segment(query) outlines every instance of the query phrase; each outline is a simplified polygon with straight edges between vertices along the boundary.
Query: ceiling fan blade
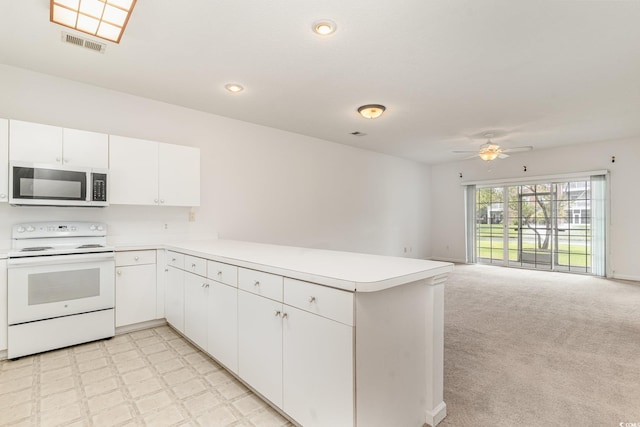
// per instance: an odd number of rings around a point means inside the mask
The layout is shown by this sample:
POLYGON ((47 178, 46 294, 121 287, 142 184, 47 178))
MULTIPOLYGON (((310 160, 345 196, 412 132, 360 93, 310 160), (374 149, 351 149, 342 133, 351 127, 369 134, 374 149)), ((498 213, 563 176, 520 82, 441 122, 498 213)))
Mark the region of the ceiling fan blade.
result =
POLYGON ((476 153, 477 155, 478 151, 476 150, 455 150, 451 152, 454 153, 476 153))
POLYGON ((507 148, 502 151, 505 152, 514 153, 517 152, 524 152, 533 150, 533 147, 531 146, 522 146, 524 147, 519 147, 507 148))
POLYGON ((504 153, 500 153, 497 157, 500 159, 502 159, 510 157, 509 155, 504 153))

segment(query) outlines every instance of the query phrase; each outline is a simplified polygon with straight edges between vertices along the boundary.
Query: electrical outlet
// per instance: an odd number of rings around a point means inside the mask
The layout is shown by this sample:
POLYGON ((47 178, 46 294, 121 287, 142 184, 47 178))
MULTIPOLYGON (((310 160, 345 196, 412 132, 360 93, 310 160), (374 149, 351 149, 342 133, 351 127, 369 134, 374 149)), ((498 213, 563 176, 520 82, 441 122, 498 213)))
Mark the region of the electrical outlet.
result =
POLYGON ((189 222, 195 222, 196 220, 195 212, 194 211, 190 211, 189 214, 189 222))

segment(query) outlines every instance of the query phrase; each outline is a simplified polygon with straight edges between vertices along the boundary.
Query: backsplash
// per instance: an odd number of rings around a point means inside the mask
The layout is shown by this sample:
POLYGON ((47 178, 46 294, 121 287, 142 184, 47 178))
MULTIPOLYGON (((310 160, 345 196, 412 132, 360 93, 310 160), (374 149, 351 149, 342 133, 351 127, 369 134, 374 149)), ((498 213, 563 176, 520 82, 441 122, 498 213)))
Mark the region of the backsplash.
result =
POLYGON ((62 221, 67 220, 104 222, 108 227, 108 238, 111 244, 118 245, 157 243, 184 240, 197 240, 218 237, 212 226, 205 221, 199 220, 195 211, 195 221, 189 221, 191 208, 182 207, 136 206, 113 205, 105 208, 47 207, 38 206, 34 207, 13 206, 2 202, 0 206, 0 248, 10 248, 11 228, 16 223, 43 221, 62 221))

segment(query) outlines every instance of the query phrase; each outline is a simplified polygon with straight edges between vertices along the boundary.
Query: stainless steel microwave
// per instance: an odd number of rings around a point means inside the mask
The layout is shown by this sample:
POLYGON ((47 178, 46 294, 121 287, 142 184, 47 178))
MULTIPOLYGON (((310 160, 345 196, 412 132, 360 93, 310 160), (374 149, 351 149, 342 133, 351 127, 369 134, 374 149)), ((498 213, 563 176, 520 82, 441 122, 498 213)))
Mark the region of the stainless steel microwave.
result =
POLYGON ((19 162, 11 162, 10 167, 9 179, 10 193, 9 203, 15 205, 71 206, 88 207, 101 207, 108 206, 108 169, 81 168, 53 165, 38 164, 19 162))

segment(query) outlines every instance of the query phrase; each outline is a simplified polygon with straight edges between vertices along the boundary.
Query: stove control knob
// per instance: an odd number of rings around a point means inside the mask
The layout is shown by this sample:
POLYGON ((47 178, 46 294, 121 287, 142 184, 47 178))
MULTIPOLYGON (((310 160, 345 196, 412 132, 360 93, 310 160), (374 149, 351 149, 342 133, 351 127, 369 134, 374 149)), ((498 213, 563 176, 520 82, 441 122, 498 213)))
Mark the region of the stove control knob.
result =
POLYGON ((26 229, 27 232, 31 232, 35 231, 35 228, 32 226, 28 226, 26 229))
POLYGON ((101 225, 98 225, 97 228, 98 231, 103 231, 104 229, 105 228, 101 225))
POLYGON ((19 233, 23 233, 25 230, 25 228, 21 226, 20 226, 15 230, 19 233))
POLYGON ((96 230, 96 226, 95 225, 92 225, 88 228, 92 231, 95 231, 96 230))

